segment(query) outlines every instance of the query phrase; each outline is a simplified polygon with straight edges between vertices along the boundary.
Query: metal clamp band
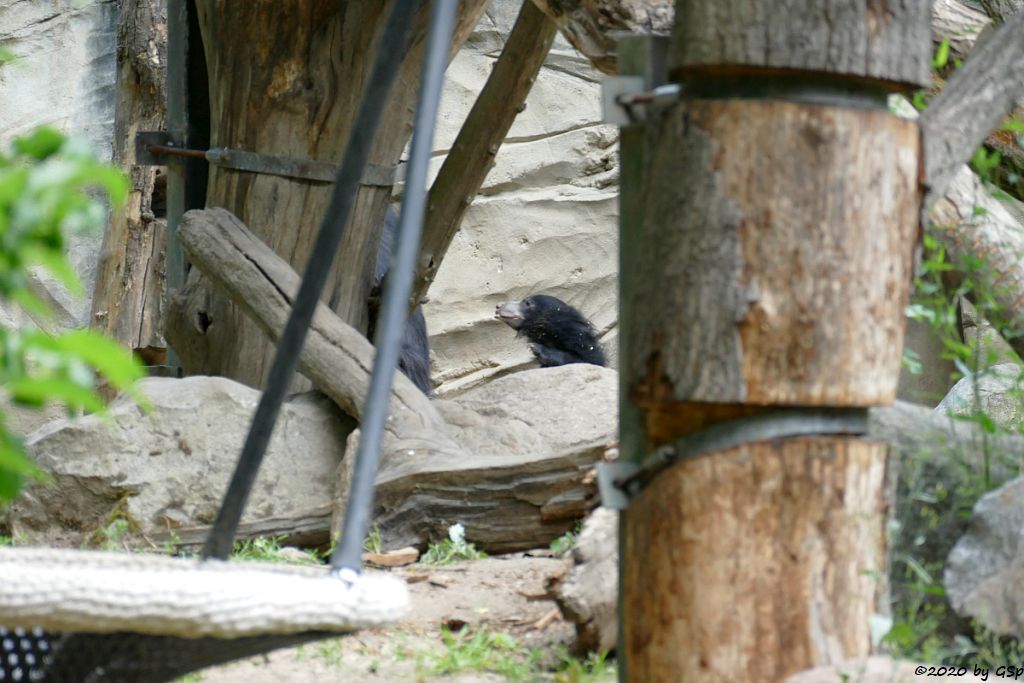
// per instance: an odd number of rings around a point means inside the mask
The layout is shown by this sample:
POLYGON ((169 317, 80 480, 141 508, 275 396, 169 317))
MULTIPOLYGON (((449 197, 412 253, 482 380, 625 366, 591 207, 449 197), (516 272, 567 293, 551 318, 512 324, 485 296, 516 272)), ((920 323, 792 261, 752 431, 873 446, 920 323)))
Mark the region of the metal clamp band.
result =
POLYGON ((833 435, 862 435, 868 432, 868 410, 864 408, 822 408, 799 407, 779 409, 756 415, 742 417, 715 424, 686 435, 653 451, 640 464, 622 461, 598 464, 598 483, 603 505, 614 509, 626 509, 630 499, 636 496, 661 471, 681 460, 693 459, 746 444, 800 436, 833 435))

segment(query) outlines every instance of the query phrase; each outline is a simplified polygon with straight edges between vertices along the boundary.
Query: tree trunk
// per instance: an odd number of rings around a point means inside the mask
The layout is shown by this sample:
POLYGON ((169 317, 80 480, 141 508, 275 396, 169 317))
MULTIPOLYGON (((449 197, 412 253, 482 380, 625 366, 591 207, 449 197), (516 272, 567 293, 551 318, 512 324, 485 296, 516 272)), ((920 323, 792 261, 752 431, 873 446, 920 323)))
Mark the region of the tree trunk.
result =
MULTIPOLYGON (((218 0, 196 0, 209 72, 211 112, 211 145, 258 153, 337 163, 343 153, 391 3, 321 0, 286 3, 241 3, 218 0)), ((325 183, 212 166, 206 205, 227 208, 299 272, 303 272, 332 189, 325 183)), ((245 314, 196 275, 189 278, 190 296, 179 298, 191 307, 174 312, 177 320, 202 321, 183 330, 193 338, 177 349, 188 372, 225 375, 254 386, 262 385, 274 351, 245 314), (190 353, 198 348, 206 357, 190 353)), ((366 181, 360 191, 323 298, 342 319, 365 333, 367 322, 367 299, 392 181, 380 177, 366 181)), ((371 153, 370 164, 388 169, 395 167, 410 132, 428 12, 420 7, 401 70, 371 153)), ((457 49, 475 24, 486 0, 463 0, 452 48, 457 49)), ((309 386, 297 380, 295 389, 309 386)))
POLYGON ((166 124, 166 5, 164 0, 132 0, 120 4, 117 55, 118 63, 113 162, 126 170, 132 186, 125 211, 113 214, 104 235, 93 296, 92 317, 94 325, 137 353, 149 364, 163 364, 166 351, 163 337, 164 257, 165 209, 163 203, 163 168, 136 164, 134 145, 136 131, 162 131, 166 124))
MULTIPOLYGON (((919 134, 916 124, 888 114, 885 93, 921 84, 929 78, 928 4, 836 6, 823 0, 803 3, 800 14, 775 12, 773 2, 677 2, 677 21, 667 60, 668 74, 685 81, 686 99, 647 114, 645 136, 623 142, 623 245, 621 273, 630 273, 622 297, 623 457, 638 463, 660 446, 682 453, 701 428, 784 406, 797 411, 809 406, 862 407, 891 403, 895 397, 921 200, 919 134)), ((884 588, 886 452, 882 445, 826 431, 802 437, 759 437, 669 466, 639 492, 622 518, 622 649, 627 680, 776 681, 804 669, 870 653, 868 621, 884 588)))

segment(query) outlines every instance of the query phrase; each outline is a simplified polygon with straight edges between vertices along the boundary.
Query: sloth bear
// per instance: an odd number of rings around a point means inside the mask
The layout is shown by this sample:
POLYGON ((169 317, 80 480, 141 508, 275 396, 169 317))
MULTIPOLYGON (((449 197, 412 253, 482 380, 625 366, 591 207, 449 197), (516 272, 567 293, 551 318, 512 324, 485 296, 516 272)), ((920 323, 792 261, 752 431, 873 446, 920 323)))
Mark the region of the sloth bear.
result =
POLYGON ((574 363, 589 363, 605 367, 606 361, 593 326, 577 309, 552 296, 539 294, 530 296, 520 301, 500 303, 496 306, 495 317, 515 329, 518 335, 525 335, 529 341, 529 348, 543 367, 551 367, 574 363))
MULTIPOLYGON (((409 317, 404 328, 401 344, 398 367, 423 393, 429 396, 432 390, 427 329, 422 307, 418 306, 409 317)), ((384 228, 374 269, 373 288, 374 295, 371 296, 369 337, 372 341, 377 315, 380 295, 383 281, 389 269, 398 228, 398 214, 393 208, 389 207, 386 215, 384 228)))

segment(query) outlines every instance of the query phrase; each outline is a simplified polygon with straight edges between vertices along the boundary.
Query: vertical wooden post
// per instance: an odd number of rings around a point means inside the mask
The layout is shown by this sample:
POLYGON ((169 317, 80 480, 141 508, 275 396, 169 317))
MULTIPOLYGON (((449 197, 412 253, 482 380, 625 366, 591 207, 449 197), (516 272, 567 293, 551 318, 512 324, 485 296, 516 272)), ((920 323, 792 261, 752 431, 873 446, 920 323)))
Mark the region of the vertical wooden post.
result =
MULTIPOLYGON (((681 454, 705 440, 712 425, 732 436, 732 443, 674 463, 651 477, 624 515, 620 548, 623 679, 633 681, 777 681, 804 669, 870 653, 868 622, 883 589, 885 448, 838 427, 816 428, 810 408, 842 409, 842 415, 895 400, 921 195, 919 136, 916 124, 895 118, 886 109, 886 95, 928 79, 928 3, 844 4, 807 0, 797 16, 769 2, 693 0, 676 4, 676 24, 668 59, 669 76, 684 87, 681 101, 647 115, 645 129, 623 132, 621 353, 622 455, 636 463, 659 447, 681 454), (771 435, 779 416, 805 425, 801 436, 771 435)), ((623 70, 639 71, 627 44, 620 58, 623 70)))

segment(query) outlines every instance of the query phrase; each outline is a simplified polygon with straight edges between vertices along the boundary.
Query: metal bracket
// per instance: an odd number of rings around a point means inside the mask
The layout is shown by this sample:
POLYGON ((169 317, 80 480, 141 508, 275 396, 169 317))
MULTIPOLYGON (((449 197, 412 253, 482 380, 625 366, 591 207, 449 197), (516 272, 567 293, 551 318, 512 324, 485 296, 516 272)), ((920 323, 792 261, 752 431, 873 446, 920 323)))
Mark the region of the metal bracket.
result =
POLYGON ((614 461, 612 462, 598 462, 597 467, 597 484, 602 507, 618 510, 624 510, 628 508, 632 495, 618 483, 633 477, 639 470, 639 466, 635 463, 624 461, 614 461))
POLYGON ((623 461, 598 464, 598 483, 603 505, 614 509, 625 510, 628 504, 658 473, 680 460, 696 458, 748 444, 798 436, 842 435, 862 435, 868 432, 868 411, 864 408, 783 408, 782 409, 721 422, 688 434, 655 450, 639 463, 623 461))
POLYGON ((648 91, 644 89, 644 80, 642 76, 609 76, 602 79, 602 113, 604 122, 625 127, 637 125, 645 121, 648 107, 664 107, 680 98, 682 90, 678 83, 669 83, 660 85, 648 91))
MULTIPOLYGON (((215 148, 207 150, 196 150, 175 147, 168 132, 138 132, 135 139, 137 163, 144 165, 167 165, 169 157, 183 157, 204 159, 211 164, 236 170, 294 178, 324 183, 334 183, 337 173, 338 165, 334 163, 282 156, 264 154, 228 148, 215 148)), ((392 186, 398 178, 397 167, 368 164, 361 183, 368 186, 392 186)))

